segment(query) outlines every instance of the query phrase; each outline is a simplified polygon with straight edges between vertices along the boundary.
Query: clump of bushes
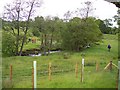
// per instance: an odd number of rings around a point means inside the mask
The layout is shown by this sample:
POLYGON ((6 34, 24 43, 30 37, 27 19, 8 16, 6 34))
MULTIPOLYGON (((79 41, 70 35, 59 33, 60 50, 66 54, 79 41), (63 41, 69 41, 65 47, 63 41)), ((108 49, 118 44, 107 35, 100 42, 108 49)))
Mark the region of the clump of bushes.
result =
POLYGON ((15 37, 10 34, 11 33, 5 32, 3 30, 2 35, 2 55, 5 56, 11 56, 15 55, 15 37))
POLYGON ((64 59, 66 59, 70 58, 70 54, 66 53, 64 53, 63 56, 64 59))

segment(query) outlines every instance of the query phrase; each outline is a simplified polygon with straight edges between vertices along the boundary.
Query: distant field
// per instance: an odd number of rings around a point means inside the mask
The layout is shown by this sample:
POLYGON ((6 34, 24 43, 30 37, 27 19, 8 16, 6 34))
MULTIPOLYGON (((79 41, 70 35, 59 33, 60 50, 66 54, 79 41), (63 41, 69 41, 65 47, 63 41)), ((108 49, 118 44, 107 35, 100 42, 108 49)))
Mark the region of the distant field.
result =
POLYGON ((32 41, 31 41, 24 45, 24 46, 23 50, 30 49, 34 49, 35 48, 39 49, 41 42, 40 43, 39 38, 35 37, 36 39, 36 43, 32 43, 32 41))
POLYGON ((113 63, 117 65, 118 57, 118 40, 117 35, 104 35, 103 40, 100 42, 98 43, 101 45, 94 45, 91 47, 87 49, 80 52, 66 52, 64 51, 49 55, 49 56, 32 57, 28 56, 4 57, 3 60, 3 77, 2 75, 3 81, 3 85, 9 85, 9 81, 10 65, 11 63, 13 67, 13 88, 32 88, 32 69, 33 61, 37 61, 37 88, 116 88, 117 74, 117 70, 114 66, 112 72, 103 70, 104 68, 112 59, 113 63), (80 77, 81 73, 80 72, 81 66, 81 62, 82 58, 80 54, 85 53, 85 59, 84 77, 84 81, 82 84, 80 81, 80 77), (47 74, 48 68, 48 63, 51 62, 52 64, 52 79, 50 82, 48 79, 48 72, 47 74), (75 78, 75 65, 77 61, 78 63, 78 67, 79 71, 78 74, 78 78, 75 78), (99 70, 100 71, 96 72, 96 62, 100 63, 99 64, 99 70), (111 44, 112 48, 111 47, 111 52, 108 52, 107 45, 110 44, 111 44), (64 59, 64 54, 67 53, 69 57, 67 58, 69 59, 64 59))

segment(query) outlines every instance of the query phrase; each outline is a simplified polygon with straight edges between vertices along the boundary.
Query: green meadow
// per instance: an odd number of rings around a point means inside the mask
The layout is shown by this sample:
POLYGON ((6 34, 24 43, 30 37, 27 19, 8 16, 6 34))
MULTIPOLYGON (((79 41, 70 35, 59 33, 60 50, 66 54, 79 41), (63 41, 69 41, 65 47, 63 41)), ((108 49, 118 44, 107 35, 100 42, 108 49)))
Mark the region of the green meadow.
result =
MULTIPOLYGON (((91 47, 86 49, 79 52, 75 52, 63 51, 55 53, 53 53, 48 56, 40 56, 36 57, 28 56, 23 56, 3 57, 2 60, 2 71, 3 87, 7 88, 11 87, 16 88, 32 88, 32 71, 33 61, 37 61, 37 88, 116 88, 117 84, 117 68, 113 66, 112 71, 108 70, 104 70, 104 69, 108 63, 112 60, 113 63, 117 65, 118 61, 118 36, 116 35, 104 35, 102 41, 98 42, 97 43, 92 45, 91 47), (82 58, 81 54, 83 53, 85 54, 84 59, 85 59, 84 76, 84 80, 85 81, 81 82, 81 64, 82 58), (48 76, 48 64, 50 63, 52 64, 51 71, 52 69, 51 81, 49 81, 48 76), (10 83, 10 79, 9 81, 10 75, 10 66, 11 64, 13 68, 12 83, 10 83), (78 64, 78 78, 75 77, 75 66, 77 62, 78 64), (107 45, 110 44, 111 44, 111 48, 112 47, 110 52, 108 52, 107 45), (69 55, 67 59, 63 58, 65 54, 69 55), (98 71, 96 71, 96 63, 98 63, 98 71)), ((33 48, 39 46, 39 43, 33 44, 30 43, 30 46, 29 44, 25 46, 26 49, 31 48, 33 48)))

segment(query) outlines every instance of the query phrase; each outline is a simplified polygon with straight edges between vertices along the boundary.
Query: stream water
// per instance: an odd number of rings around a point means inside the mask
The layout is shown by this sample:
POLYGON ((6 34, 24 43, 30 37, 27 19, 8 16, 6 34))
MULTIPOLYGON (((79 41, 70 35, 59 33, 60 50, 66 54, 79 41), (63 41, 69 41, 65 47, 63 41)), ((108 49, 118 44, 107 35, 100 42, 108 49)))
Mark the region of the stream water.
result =
MULTIPOLYGON (((43 54, 39 53, 37 55, 35 54, 29 54, 29 56, 34 56, 32 57, 37 56, 41 56, 43 54)), ((61 50, 57 51, 50 51, 50 54, 53 53, 61 52, 59 51, 61 50)), ((48 52, 45 53, 48 54, 48 52)))

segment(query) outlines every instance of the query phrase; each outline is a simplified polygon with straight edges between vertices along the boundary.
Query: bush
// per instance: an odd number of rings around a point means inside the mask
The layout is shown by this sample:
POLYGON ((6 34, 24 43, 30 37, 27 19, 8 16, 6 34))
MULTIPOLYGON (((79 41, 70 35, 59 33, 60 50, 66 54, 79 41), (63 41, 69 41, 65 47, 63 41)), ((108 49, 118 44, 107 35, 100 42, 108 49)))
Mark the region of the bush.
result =
POLYGON ((2 35, 2 52, 3 56, 10 56, 15 55, 15 37, 9 33, 8 32, 4 32, 3 30, 2 35))
POLYGON ((62 45, 63 49, 73 51, 79 51, 83 49, 85 45, 86 47, 89 43, 92 44, 92 43, 100 41, 102 38, 102 34, 100 30, 99 29, 98 25, 96 23, 94 18, 87 18, 86 21, 83 19, 81 19, 76 17, 70 20, 70 21, 66 23, 66 28, 63 32, 62 30, 62 45))
POLYGON ((64 59, 66 59, 70 58, 70 54, 66 53, 63 54, 64 59))

